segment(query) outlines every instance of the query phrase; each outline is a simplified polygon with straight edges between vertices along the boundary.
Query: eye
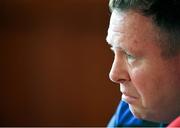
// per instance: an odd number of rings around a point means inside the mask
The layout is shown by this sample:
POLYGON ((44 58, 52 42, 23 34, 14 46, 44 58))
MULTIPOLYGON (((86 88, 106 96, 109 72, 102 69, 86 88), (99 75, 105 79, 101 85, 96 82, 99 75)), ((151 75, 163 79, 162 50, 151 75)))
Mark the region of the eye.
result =
POLYGON ((127 62, 130 64, 136 60, 136 57, 130 54, 126 53, 127 62))

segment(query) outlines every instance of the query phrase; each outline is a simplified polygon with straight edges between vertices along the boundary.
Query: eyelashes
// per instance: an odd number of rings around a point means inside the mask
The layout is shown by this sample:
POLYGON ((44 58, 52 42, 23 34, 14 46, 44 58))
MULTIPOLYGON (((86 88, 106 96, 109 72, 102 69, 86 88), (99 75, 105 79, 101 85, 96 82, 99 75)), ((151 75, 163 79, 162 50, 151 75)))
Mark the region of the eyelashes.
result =
POLYGON ((118 48, 110 47, 110 49, 114 54, 118 54, 119 53, 123 55, 124 55, 128 63, 128 64, 132 64, 136 59, 136 56, 131 54, 127 52, 121 48, 118 48), (124 54, 122 54, 122 53, 123 53, 124 54))

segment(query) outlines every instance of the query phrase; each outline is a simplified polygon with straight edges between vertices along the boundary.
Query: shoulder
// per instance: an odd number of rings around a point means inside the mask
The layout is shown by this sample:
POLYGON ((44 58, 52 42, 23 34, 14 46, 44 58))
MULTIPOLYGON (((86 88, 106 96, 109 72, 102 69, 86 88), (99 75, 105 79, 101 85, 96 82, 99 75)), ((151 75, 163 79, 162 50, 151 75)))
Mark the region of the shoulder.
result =
POLYGON ((170 123, 170 126, 169 124, 167 128, 174 127, 180 127, 180 116, 178 116, 175 120, 170 123))
POLYGON ((151 126, 156 127, 160 126, 160 123, 156 123, 143 120, 136 118, 131 112, 129 108, 129 106, 126 102, 122 101, 119 104, 117 109, 111 120, 108 125, 108 127, 146 127, 151 126))

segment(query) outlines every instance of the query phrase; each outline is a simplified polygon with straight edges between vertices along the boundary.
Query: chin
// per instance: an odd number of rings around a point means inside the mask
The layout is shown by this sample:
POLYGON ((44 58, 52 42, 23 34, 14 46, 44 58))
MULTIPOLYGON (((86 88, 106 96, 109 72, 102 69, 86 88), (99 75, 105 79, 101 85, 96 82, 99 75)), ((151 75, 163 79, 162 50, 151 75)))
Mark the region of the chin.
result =
POLYGON ((157 114, 154 114, 146 109, 144 108, 140 108, 130 105, 129 106, 130 110, 135 117, 139 119, 147 120, 148 121, 159 122, 161 122, 155 119, 158 119, 152 116, 157 114))
POLYGON ((141 111, 138 109, 134 107, 134 106, 129 104, 129 108, 133 115, 138 118, 140 119, 144 119, 146 117, 142 115, 142 111, 141 111))
POLYGON ((144 119, 146 117, 141 113, 143 112, 139 111, 133 107, 134 106, 129 105, 130 110, 135 117, 140 119, 144 119))
MULTIPOLYGON (((160 122, 167 123, 171 122, 174 118, 173 118, 166 114, 167 115, 159 114, 161 113, 157 114, 156 112, 148 110, 149 109, 142 108, 138 108, 131 105, 129 105, 130 110, 132 113, 136 118, 145 120, 155 122, 160 122)), ((177 116, 172 116, 175 117, 177 116)))

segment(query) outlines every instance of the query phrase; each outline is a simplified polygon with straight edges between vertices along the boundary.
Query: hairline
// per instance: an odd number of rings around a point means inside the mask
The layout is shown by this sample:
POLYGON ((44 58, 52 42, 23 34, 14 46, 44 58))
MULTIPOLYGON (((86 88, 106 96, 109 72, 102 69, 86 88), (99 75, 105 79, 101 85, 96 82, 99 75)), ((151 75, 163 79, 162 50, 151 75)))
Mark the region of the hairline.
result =
MULTIPOLYGON (((178 51, 172 51, 171 52, 172 48, 167 46, 171 45, 169 43, 173 41, 171 40, 174 40, 172 36, 176 36, 171 32, 168 32, 166 29, 161 26, 158 26, 153 19, 153 16, 145 15, 140 9, 131 7, 129 8, 125 8, 121 9, 121 8, 114 7, 109 4, 109 7, 111 14, 114 10, 115 11, 118 13, 127 13, 131 11, 139 14, 143 16, 148 17, 153 20, 151 20, 153 26, 157 31, 158 36, 156 36, 157 40, 160 43, 154 43, 161 49, 161 53, 162 57, 166 59, 174 57, 178 55, 180 55, 180 52, 178 51), (165 42, 167 43, 162 43, 165 42), (173 53, 174 52, 176 53, 173 53)), ((180 39, 179 40, 180 42, 180 39)))

